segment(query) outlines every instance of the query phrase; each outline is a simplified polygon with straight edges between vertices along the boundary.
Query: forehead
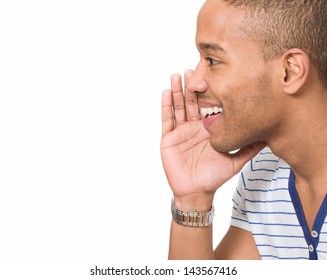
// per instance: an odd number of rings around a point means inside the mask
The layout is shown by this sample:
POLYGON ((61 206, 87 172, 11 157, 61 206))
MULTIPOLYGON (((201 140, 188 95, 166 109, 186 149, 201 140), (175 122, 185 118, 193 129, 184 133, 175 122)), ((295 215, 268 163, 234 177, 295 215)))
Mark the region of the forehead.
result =
POLYGON ((249 40, 245 34, 241 30, 245 13, 243 10, 226 5, 225 1, 219 0, 207 0, 202 7, 199 13, 197 21, 197 27, 196 38, 197 44, 202 43, 218 43, 223 46, 226 45, 226 50, 230 44, 241 43, 240 40, 249 40))

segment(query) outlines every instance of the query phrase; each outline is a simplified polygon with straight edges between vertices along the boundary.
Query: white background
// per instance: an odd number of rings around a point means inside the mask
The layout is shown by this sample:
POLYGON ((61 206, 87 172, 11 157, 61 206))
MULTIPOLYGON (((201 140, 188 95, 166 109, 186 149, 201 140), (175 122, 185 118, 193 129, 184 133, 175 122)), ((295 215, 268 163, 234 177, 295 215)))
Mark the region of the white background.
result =
MULTIPOLYGON (((0 224, 0 260, 29 261, 105 261, 144 260, 159 261, 167 259, 170 221, 170 207, 171 193, 162 168, 159 149, 161 132, 160 113, 161 91, 169 86, 169 78, 172 73, 195 67, 199 57, 194 42, 197 13, 204 0, 144 0, 111 1, 97 0, 17 1, 0 1, 0 224)), ((228 227, 231 211, 231 196, 237 180, 234 179, 220 190, 216 199, 215 245, 228 227)))

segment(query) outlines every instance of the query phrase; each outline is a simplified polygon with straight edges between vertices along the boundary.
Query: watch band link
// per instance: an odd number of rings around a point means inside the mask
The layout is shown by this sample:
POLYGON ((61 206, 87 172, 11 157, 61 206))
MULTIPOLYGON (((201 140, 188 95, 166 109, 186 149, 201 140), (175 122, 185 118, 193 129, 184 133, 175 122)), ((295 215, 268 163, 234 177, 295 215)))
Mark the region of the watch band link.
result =
POLYGON ((214 217, 214 206, 211 207, 210 211, 206 212, 199 212, 195 210, 187 211, 183 211, 176 208, 174 203, 174 199, 172 199, 171 206, 171 211, 173 219, 176 223, 184 226, 193 227, 205 227, 209 226, 212 222, 214 217))

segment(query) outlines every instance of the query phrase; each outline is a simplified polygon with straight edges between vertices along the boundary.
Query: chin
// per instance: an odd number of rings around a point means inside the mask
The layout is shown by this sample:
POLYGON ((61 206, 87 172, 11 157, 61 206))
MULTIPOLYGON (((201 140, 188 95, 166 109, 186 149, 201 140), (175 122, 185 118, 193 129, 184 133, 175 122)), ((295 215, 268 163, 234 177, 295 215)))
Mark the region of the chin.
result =
POLYGON ((230 142, 229 143, 225 143, 222 141, 211 141, 210 143, 213 149, 217 151, 217 152, 224 153, 234 153, 239 150, 241 146, 236 144, 236 143, 234 144, 230 142))
POLYGON ((228 153, 232 154, 244 147, 255 142, 259 141, 261 140, 256 140, 255 138, 243 137, 221 137, 217 138, 211 137, 210 142, 212 148, 218 152, 223 153, 228 153))

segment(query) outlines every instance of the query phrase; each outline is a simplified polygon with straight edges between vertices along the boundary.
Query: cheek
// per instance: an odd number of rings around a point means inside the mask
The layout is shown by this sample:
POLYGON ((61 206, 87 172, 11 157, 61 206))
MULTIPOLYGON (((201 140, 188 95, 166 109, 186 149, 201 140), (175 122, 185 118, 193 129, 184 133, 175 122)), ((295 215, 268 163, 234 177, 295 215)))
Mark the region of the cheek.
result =
POLYGON ((247 109, 253 112, 253 107, 262 106, 267 106, 271 98, 271 81, 269 75, 263 68, 261 72, 257 69, 251 71, 251 67, 244 72, 244 66, 242 70, 234 71, 226 73, 227 72, 220 73, 219 77, 216 76, 215 78, 210 80, 211 91, 222 103, 225 108, 237 112, 241 112, 247 109))
POLYGON ((244 128, 248 128, 257 123, 263 122, 269 112, 271 108, 272 101, 272 97, 268 89, 268 85, 263 86, 257 82, 257 84, 247 85, 234 86, 229 88, 229 95, 224 99, 223 104, 226 114, 226 120, 227 124, 241 128, 244 126, 244 128))

